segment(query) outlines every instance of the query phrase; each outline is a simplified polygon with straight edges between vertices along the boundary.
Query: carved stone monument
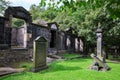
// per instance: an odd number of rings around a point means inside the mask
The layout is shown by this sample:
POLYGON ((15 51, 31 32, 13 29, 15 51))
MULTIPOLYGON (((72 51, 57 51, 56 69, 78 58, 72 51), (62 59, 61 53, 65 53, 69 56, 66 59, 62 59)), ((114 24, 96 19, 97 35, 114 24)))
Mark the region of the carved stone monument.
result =
POLYGON ((92 59, 93 57, 94 62, 90 67, 90 69, 97 70, 97 71, 102 70, 106 71, 110 69, 110 67, 105 63, 98 58, 95 54, 91 54, 92 59))
POLYGON ((33 54, 33 67, 32 71, 34 72, 38 72, 40 70, 47 68, 46 64, 46 60, 47 48, 47 40, 43 37, 39 37, 41 36, 37 37, 34 41, 33 54))
POLYGON ((102 30, 99 26, 96 32, 97 34, 97 57, 95 54, 91 54, 91 58, 92 57, 94 61, 92 65, 91 64, 90 69, 99 71, 100 70, 105 70, 106 71, 110 69, 107 65, 106 63, 105 65, 105 56, 103 55, 106 55, 102 53, 102 30))
POLYGON ((97 36, 97 56, 100 60, 104 61, 104 55, 102 53, 102 29, 98 28, 96 32, 97 36))

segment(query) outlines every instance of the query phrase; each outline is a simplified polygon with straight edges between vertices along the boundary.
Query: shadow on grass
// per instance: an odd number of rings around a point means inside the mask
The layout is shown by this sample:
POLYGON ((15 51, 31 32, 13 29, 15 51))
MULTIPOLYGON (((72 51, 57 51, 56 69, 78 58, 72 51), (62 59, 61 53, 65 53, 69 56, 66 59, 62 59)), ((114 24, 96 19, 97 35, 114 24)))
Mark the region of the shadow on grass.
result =
MULTIPOLYGON (((87 58, 79 58, 81 59, 67 60, 66 59, 65 64, 63 61, 63 63, 59 61, 57 62, 52 62, 52 63, 48 65, 48 69, 43 70, 38 72, 37 74, 43 74, 56 72, 69 71, 67 72, 71 71, 69 72, 73 71, 80 70, 84 69, 79 66, 75 66, 74 63, 88 62, 90 60, 87 58), (69 63, 70 63, 70 64, 69 65, 69 63)), ((27 72, 23 72, 21 73, 17 73, 9 75, 4 76, 0 78, 0 80, 6 80, 7 78, 12 76, 12 77, 16 76, 14 77, 19 76, 29 75, 28 76, 34 75, 37 73, 27 72)), ((79 64, 78 63, 78 65, 79 65, 79 64)))
MULTIPOLYGON (((7 75, 0 77, 0 80, 6 80, 6 78, 8 78, 12 76, 21 76, 25 74, 25 72, 20 72, 22 73, 15 73, 7 75)), ((11 79, 10 78, 10 80, 11 80, 11 79)))
POLYGON ((120 61, 114 60, 107 60, 107 64, 108 63, 120 64, 120 61))
MULTIPOLYGON (((55 63, 53 64, 48 66, 48 69, 37 72, 37 74, 42 74, 55 72, 64 71, 70 71, 81 70, 83 68, 78 67, 74 67, 68 66, 70 65, 65 66, 55 63)), ((5 80, 10 77, 12 76, 13 77, 21 76, 21 77, 25 75, 32 76, 32 75, 36 75, 36 73, 28 72, 23 72, 21 73, 17 73, 4 76, 0 78, 0 80, 5 80)))
POLYGON ((78 58, 74 59, 67 59, 64 61, 69 62, 73 62, 71 63, 75 62, 77 63, 80 62, 88 62, 89 60, 93 61, 92 60, 91 58, 78 58))
POLYGON ((57 72, 62 71, 70 71, 79 70, 83 68, 71 66, 67 65, 66 66, 55 63, 53 64, 48 66, 48 69, 41 71, 40 73, 44 74, 45 73, 57 72))

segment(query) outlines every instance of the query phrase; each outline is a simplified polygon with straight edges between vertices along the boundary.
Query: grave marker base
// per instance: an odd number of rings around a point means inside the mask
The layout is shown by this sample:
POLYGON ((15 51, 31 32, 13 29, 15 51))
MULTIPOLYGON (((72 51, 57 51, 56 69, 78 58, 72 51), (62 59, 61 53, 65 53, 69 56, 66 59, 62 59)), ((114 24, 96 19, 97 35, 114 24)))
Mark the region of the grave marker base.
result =
POLYGON ((103 71, 107 71, 110 70, 110 67, 104 62, 100 59, 94 54, 91 54, 91 58, 92 57, 94 61, 92 65, 90 67, 91 70, 103 71))
POLYGON ((37 68, 32 68, 32 70, 30 71, 35 72, 39 72, 40 71, 48 68, 47 64, 46 66, 42 66, 37 68))

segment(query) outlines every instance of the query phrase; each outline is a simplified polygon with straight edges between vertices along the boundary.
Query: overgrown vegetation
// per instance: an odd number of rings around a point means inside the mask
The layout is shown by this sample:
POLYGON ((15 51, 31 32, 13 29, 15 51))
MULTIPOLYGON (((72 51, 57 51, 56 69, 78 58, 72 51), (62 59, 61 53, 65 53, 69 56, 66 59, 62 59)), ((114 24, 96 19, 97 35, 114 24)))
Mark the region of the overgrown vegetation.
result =
POLYGON ((4 14, 4 10, 9 6, 10 2, 5 0, 0 0, 0 15, 3 15, 4 14))
POLYGON ((15 28, 19 27, 23 27, 23 26, 25 22, 24 20, 16 18, 13 18, 12 21, 12 27, 17 27, 15 28))
MULTIPOLYGON (((40 19, 45 20, 49 22, 54 22, 54 21, 58 23, 60 30, 64 30, 63 31, 71 27, 76 31, 72 33, 75 34, 81 37, 82 37, 83 41, 84 41, 85 45, 85 51, 89 51, 87 49, 95 47, 96 41, 96 36, 95 32, 97 28, 99 23, 100 23, 100 26, 103 30, 103 44, 105 49, 109 46, 119 46, 120 40, 120 5, 120 1, 118 0, 41 0, 38 6, 34 5, 35 4, 31 5, 30 10, 31 16, 32 14, 33 21, 36 20, 40 19)), ((0 10, 2 14, 5 9, 6 9, 9 4, 10 3, 4 0, 1 0, 0 3, 0 10)))

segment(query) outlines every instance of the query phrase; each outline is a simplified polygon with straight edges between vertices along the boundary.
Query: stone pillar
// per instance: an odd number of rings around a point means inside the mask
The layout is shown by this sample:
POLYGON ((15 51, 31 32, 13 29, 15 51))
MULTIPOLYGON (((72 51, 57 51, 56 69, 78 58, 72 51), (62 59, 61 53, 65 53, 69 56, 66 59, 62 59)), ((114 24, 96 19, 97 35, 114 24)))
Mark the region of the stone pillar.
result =
POLYGON ((104 58, 102 57, 104 57, 102 53, 102 29, 98 28, 96 32, 97 36, 97 57, 102 61, 104 61, 104 58))
POLYGON ((77 53, 79 49, 78 48, 78 43, 79 45, 78 38, 75 38, 75 50, 77 53))
POLYGON ((27 29, 28 23, 24 23, 24 38, 23 42, 24 40, 23 44, 23 48, 27 48, 27 29))
POLYGON ((67 35, 66 42, 67 50, 70 51, 71 49, 71 42, 70 37, 71 36, 67 35))

